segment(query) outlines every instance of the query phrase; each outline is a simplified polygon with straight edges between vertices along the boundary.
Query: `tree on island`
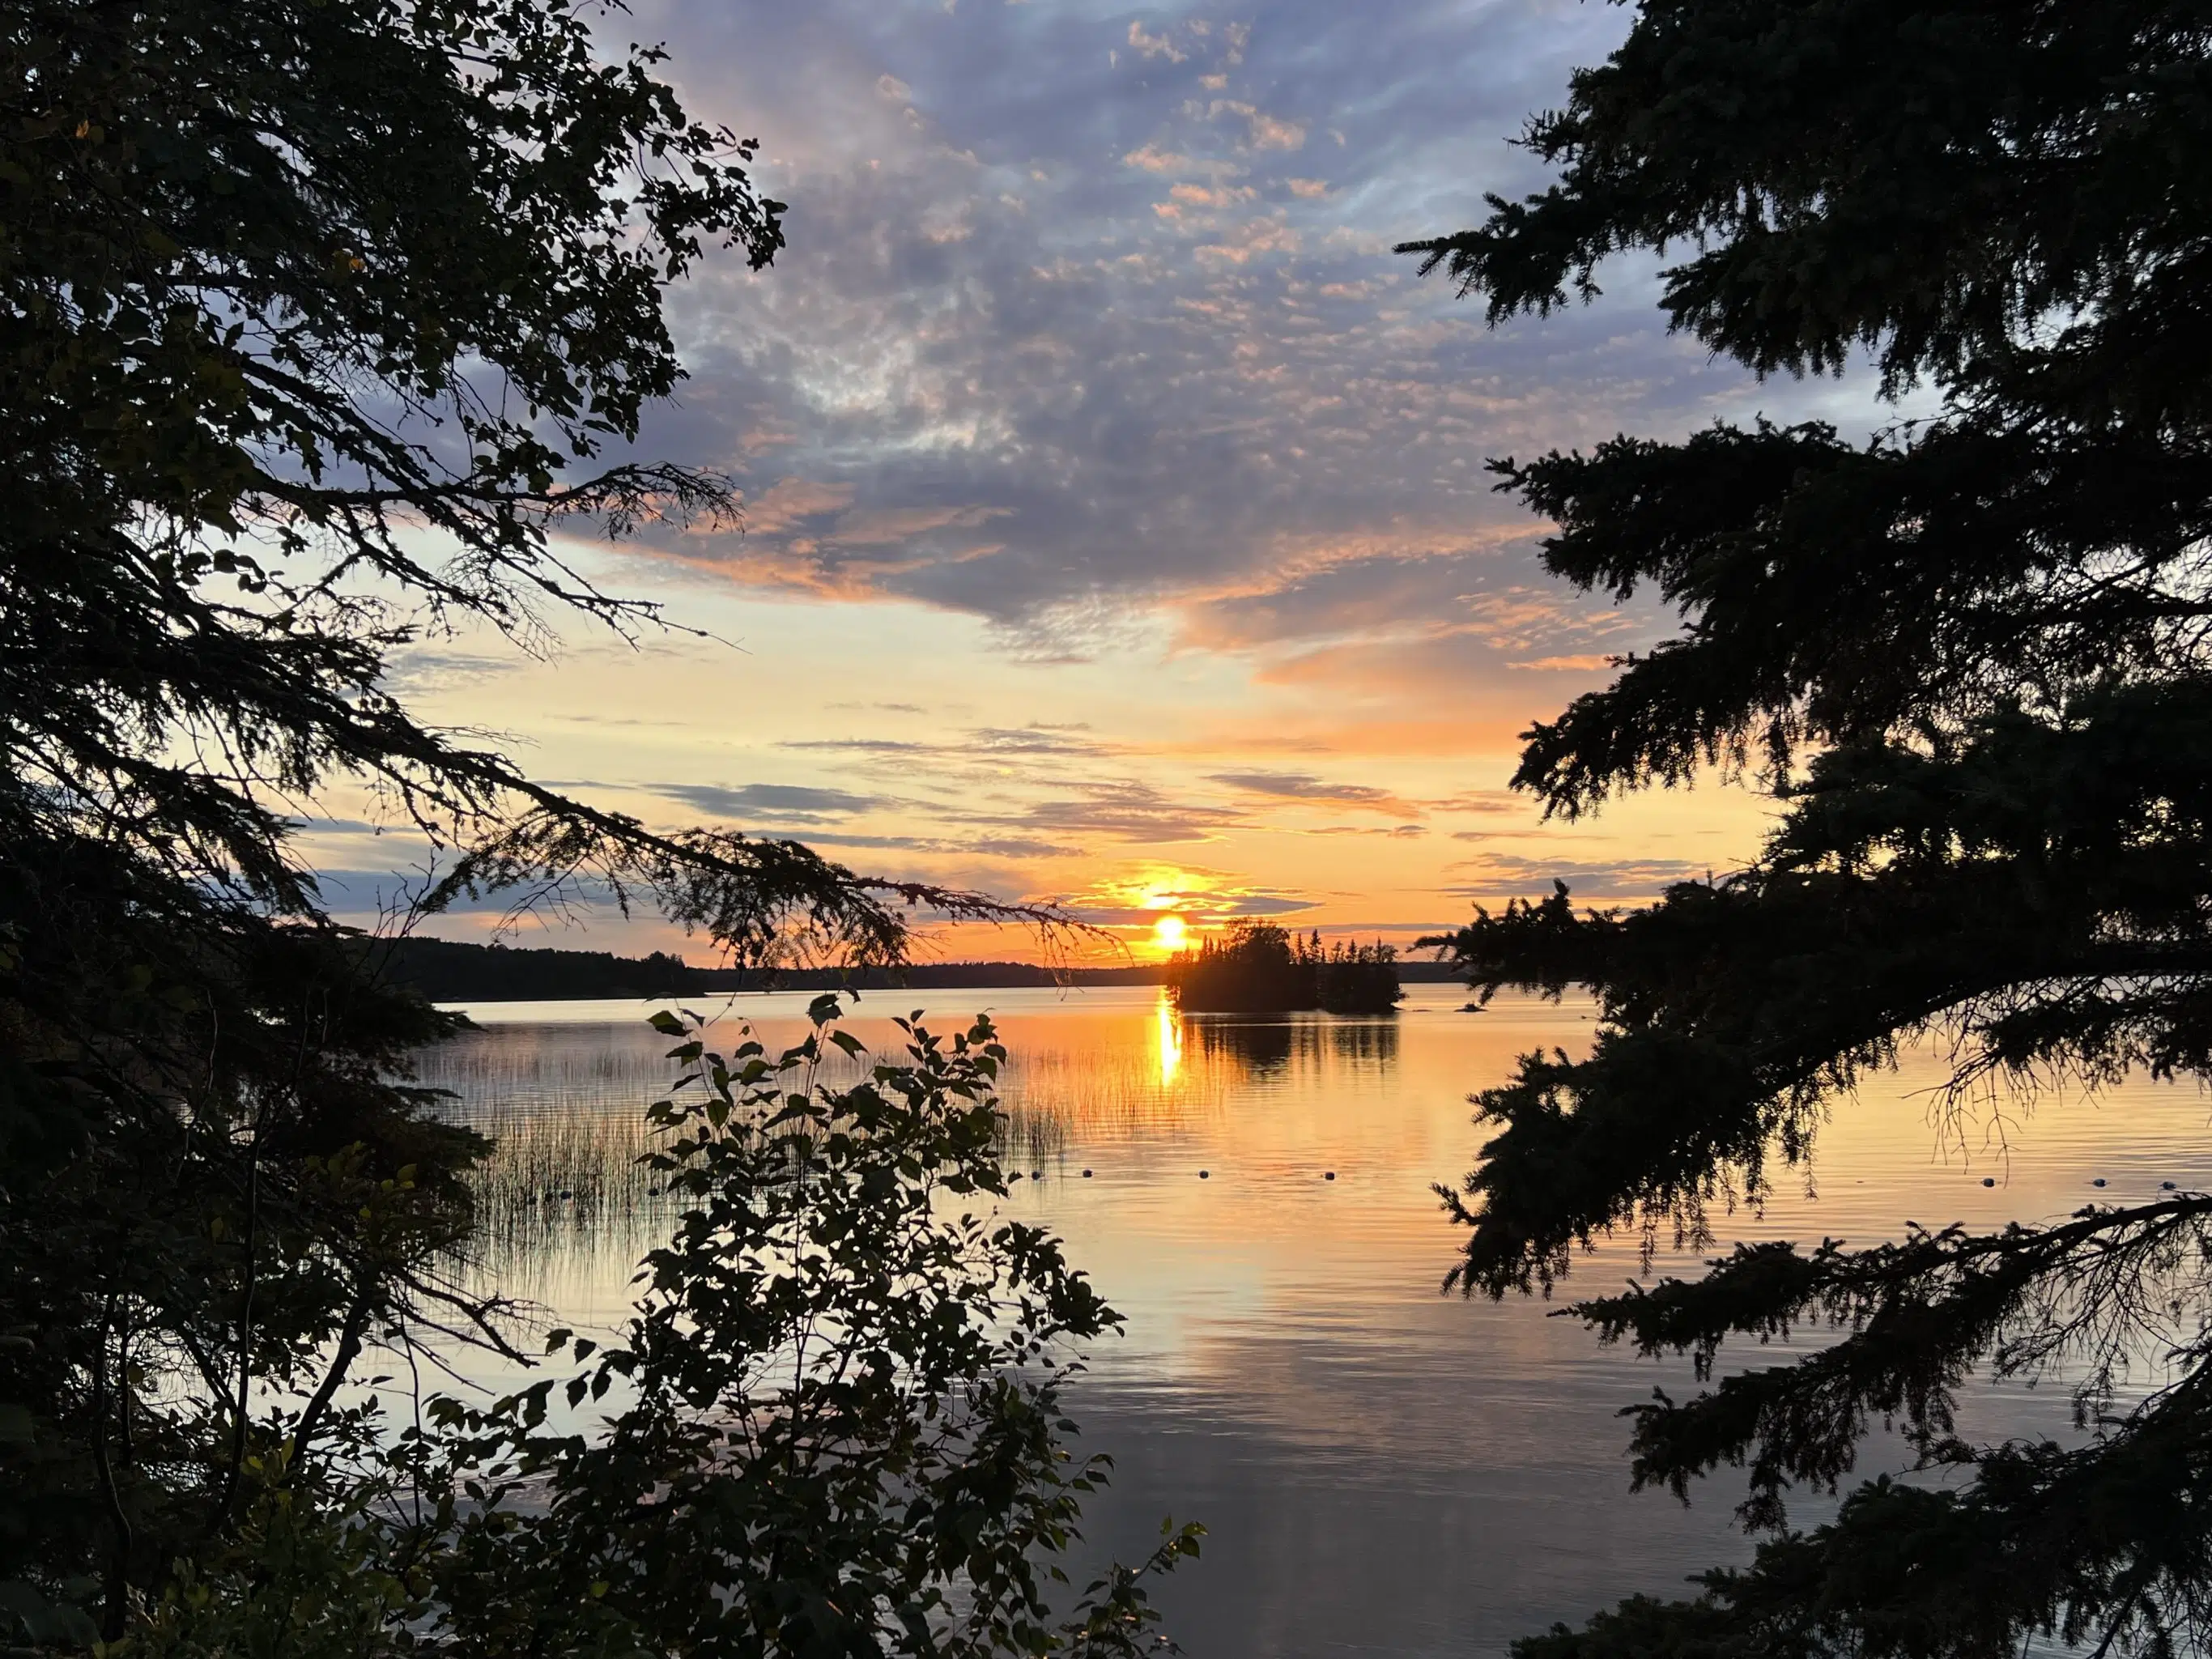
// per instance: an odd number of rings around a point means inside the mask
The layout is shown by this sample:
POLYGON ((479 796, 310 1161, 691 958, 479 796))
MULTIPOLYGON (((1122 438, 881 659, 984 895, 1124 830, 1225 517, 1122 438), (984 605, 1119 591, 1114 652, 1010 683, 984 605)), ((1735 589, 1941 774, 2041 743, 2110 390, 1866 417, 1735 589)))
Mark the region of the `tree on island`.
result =
MULTIPOLYGON (((1588 1058, 1533 1055, 1479 1104, 1494 1138, 1452 1206, 1469 1230, 1460 1280, 1492 1296, 1555 1287, 1578 1248, 1617 1228, 1657 1227, 1701 1242, 1717 1194, 1760 1194, 1863 1079, 1925 1036, 1951 1046, 1950 1103, 2134 1075, 2204 1081, 2212 1061, 2212 24, 2199 9, 2100 0, 2010 8, 1645 0, 1623 46, 1525 134, 1559 181, 1464 233, 1407 246, 1486 301, 1492 325, 1595 296, 1598 264, 1622 251, 1674 252, 1662 283, 1669 323, 1760 374, 1839 374, 1863 351, 1886 398, 1933 397, 1939 411, 1856 443, 1828 425, 1718 424, 1674 442, 1620 436, 1593 452, 1493 463, 1502 483, 1553 525, 1543 555, 1553 574, 1620 601, 1649 588, 1679 610, 1685 629, 1529 733, 1516 782, 1567 818, 1711 767, 1759 779, 1781 815, 1752 867, 1632 914, 1575 914, 1566 891, 1478 919, 1449 942, 1477 986, 1594 992, 1603 1018, 1588 1058)), ((2038 1633, 2106 1653, 2200 1651, 2212 1637, 2212 1196, 2166 1192, 1996 1233, 1911 1231, 1894 1245, 1741 1248, 1705 1274, 1576 1304, 1604 1339, 1692 1357, 1708 1379, 1730 1342, 1833 1326, 1830 1345, 1636 1412, 1633 1480, 1680 1492, 1722 1463, 1749 1468, 1742 1519, 1765 1538, 1747 1570, 1711 1574, 1694 1601, 1644 1600, 1521 1645, 1522 1656, 2006 1655, 2038 1633), (2076 1443, 1968 1444, 1952 1422, 1956 1390, 1984 1364, 2002 1375, 2069 1374, 2087 1433, 2076 1443), (1894 1423, 1941 1483, 1848 1480, 1872 1424, 1894 1423), (1791 1529, 1790 1490, 1844 1492, 1832 1522, 1791 1529)))
POLYGON ((988 912, 969 896, 862 878, 795 844, 708 830, 668 834, 535 782, 496 749, 417 720, 392 691, 392 653, 466 626, 538 649, 566 612, 634 636, 681 621, 599 590, 562 557, 553 531, 621 537, 651 519, 726 520, 737 505, 727 479, 628 454, 645 410, 683 376, 663 313, 664 291, 720 247, 764 266, 781 245, 781 210, 747 176, 752 146, 684 112, 651 49, 620 46, 621 10, 574 0, 19 0, 0 15, 0 434, 10 498, 0 524, 0 1646, 139 1637, 164 1583, 190 1603, 234 1574, 259 1583, 307 1560, 324 1625, 277 1623, 252 1651, 373 1650, 339 1614, 404 1647, 413 1628, 374 1596, 348 1601, 370 1565, 342 1534, 299 1531, 301 1517, 343 1508, 382 1442, 355 1387, 371 1350, 421 1361, 443 1333, 506 1348, 513 1328, 453 1276, 472 1223, 466 1171, 485 1148, 403 1083, 406 1053, 456 1024, 379 980, 357 938, 332 921, 295 837, 298 814, 346 785, 451 858, 432 902, 501 890, 555 903, 580 889, 645 902, 746 958, 901 959, 908 904, 988 912))
POLYGON ((1206 937, 1197 949, 1170 960, 1168 983, 1185 1012, 1271 1013, 1320 1009, 1346 1014, 1392 1012, 1403 995, 1397 976, 1395 948, 1380 941, 1364 945, 1348 940, 1325 946, 1317 931, 1302 939, 1274 923, 1240 919, 1224 938, 1206 937))

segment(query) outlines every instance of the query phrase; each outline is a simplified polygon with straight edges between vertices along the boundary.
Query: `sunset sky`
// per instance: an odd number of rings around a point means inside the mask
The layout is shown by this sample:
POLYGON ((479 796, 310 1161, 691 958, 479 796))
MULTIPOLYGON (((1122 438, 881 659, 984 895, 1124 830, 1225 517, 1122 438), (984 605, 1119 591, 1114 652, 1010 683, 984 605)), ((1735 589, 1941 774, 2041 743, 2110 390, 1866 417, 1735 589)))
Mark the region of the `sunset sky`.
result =
MULTIPOLYGON (((626 33, 668 42, 671 73, 696 112, 761 139, 760 183, 790 204, 788 251, 758 276, 729 258, 671 296, 691 381, 649 424, 644 450, 738 475, 748 497, 744 532, 661 533, 624 550, 574 550, 599 578, 730 642, 650 639, 636 650, 574 623, 546 661, 471 637, 430 642, 400 665, 401 685, 430 718, 506 734, 536 775, 664 825, 708 821, 803 840, 860 870, 1065 903, 1152 953, 1156 920, 1254 915, 1401 941, 1563 875, 1592 901, 1628 901, 1741 859, 1759 832, 1759 803, 1718 785, 1632 803, 1583 825, 1549 824, 1505 786, 1520 730, 1604 680, 1606 657, 1664 637, 1667 616, 1573 595, 1535 567, 1536 523, 1488 488, 1484 458, 1692 428, 1720 416, 1827 415, 1856 436, 1880 422, 1859 382, 1758 385, 1662 327, 1647 264, 1613 269, 1598 304, 1498 331, 1389 246, 1476 221, 1485 191, 1522 192, 1544 175, 1505 141, 1626 27, 1621 9, 1548 1, 1319 0, 1182 10, 1007 0, 670 0, 637 5, 626 33)), ((350 911, 417 855, 405 838, 344 820, 312 827, 306 845, 350 911)), ((665 928, 604 917, 541 942, 600 949, 672 943, 665 928)), ((1024 935, 943 939, 942 956, 1035 954, 1024 935)), ((440 931, 480 934, 489 916, 459 915, 440 931)))

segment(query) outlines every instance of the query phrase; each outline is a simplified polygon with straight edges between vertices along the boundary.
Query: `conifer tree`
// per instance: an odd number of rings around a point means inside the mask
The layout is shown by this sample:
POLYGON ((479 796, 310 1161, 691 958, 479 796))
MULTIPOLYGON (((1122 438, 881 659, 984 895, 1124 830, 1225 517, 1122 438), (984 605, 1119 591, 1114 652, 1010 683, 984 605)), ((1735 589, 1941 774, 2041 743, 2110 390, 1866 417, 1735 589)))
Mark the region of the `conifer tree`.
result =
MULTIPOLYGON (((1778 797, 1778 823, 1750 868, 1632 914, 1576 914, 1567 891, 1478 919, 1449 942, 1479 987, 1590 990, 1603 1019, 1586 1059, 1534 1056, 1479 1103, 1495 1139, 1452 1204, 1468 1230, 1460 1279, 1490 1295, 1553 1288, 1580 1247, 1615 1229, 1655 1224, 1706 1237, 1703 1206, 1724 1181, 1756 1194, 1866 1076, 1930 1032, 1955 1042, 1954 1091, 2137 1076, 2203 1080, 2212 1066, 2212 16, 2198 5, 2080 0, 2013 6, 1854 0, 1643 0, 1624 45, 1524 135, 1558 180, 1464 233, 1407 246, 1486 301, 1492 325, 1593 297, 1609 256, 1660 252, 1668 321, 1761 376, 1867 373, 1884 396, 1937 404, 1863 441, 1824 423, 1731 425, 1492 465, 1506 489, 1549 521, 1547 568, 1583 591, 1663 598, 1682 630, 1528 735, 1516 782, 1566 818, 1712 769, 1753 776, 1778 797)), ((1879 1248, 1741 1248, 1699 1277, 1578 1304, 1601 1334, 1650 1352, 1689 1352, 1709 1379, 1733 1345, 1825 1323, 1835 1340, 1636 1414, 1633 1479, 1682 1492, 1721 1464, 1748 1467, 1744 1519, 1766 1538, 1749 1569, 1712 1575, 1693 1601, 1645 1601, 1522 1644, 1525 1659, 1636 1655, 2011 1655, 2039 1632, 2100 1653, 2198 1651, 2212 1638, 2212 1195, 2166 1192, 1995 1233, 1914 1231, 1879 1248), (2088 1431, 2077 1443, 1967 1443, 1952 1421, 1956 1391, 1981 1369, 2068 1375, 2088 1431), (1894 1422, 1942 1482, 1853 1481, 1863 1436, 1894 1422), (1793 1530, 1791 1491, 1844 1492, 1832 1522, 1793 1530)))

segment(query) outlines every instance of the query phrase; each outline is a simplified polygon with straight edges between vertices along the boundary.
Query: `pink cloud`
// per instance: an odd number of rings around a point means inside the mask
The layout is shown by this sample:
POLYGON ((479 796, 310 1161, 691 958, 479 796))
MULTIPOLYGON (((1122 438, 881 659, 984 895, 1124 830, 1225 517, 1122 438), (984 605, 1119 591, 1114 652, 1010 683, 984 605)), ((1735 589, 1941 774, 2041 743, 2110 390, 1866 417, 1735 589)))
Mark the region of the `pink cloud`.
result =
POLYGON ((789 476, 780 479, 761 494, 745 502, 745 521, 749 529, 762 535, 775 535, 794 527, 803 520, 841 511, 854 501, 857 490, 850 483, 828 483, 789 476))
POLYGON ((1125 165, 1156 173, 1173 173, 1191 170, 1193 166, 1190 158, 1182 154, 1161 149, 1156 145, 1149 143, 1126 154, 1122 158, 1125 165))
POLYGON ((1147 33, 1139 21, 1131 20, 1127 38, 1129 46, 1147 59, 1164 58, 1171 63, 1183 63, 1188 55, 1176 47, 1166 34, 1153 35, 1147 33))
POLYGON ((1238 115, 1247 122, 1249 145, 1255 150, 1296 150, 1303 146, 1306 132, 1306 123, 1282 119, 1267 114, 1251 103, 1235 100, 1214 100, 1207 110, 1209 117, 1215 119, 1224 114, 1238 115))
POLYGON ((1510 661, 1504 665, 1511 669, 1534 671, 1567 671, 1594 672, 1615 666, 1618 659, 1614 655, 1605 653, 1576 653, 1543 657, 1528 660, 1510 661))

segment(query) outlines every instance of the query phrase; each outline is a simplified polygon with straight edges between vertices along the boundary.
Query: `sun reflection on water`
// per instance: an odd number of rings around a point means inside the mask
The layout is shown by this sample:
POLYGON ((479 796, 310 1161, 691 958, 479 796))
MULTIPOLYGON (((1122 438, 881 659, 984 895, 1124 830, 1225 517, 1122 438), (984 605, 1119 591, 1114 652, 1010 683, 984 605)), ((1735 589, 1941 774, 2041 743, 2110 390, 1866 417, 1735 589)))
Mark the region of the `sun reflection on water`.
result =
POLYGON ((1173 1085, 1183 1059, 1183 1036, 1179 1011, 1170 994, 1163 988, 1156 1004, 1156 1029, 1160 1082, 1164 1089, 1173 1085))
MULTIPOLYGON (((1378 1018, 1178 1016, 1172 997, 1140 987, 941 992, 934 1027, 988 1006, 1007 1035, 1006 1162, 1019 1174, 997 1211, 1053 1230, 1128 1322, 1070 1395, 1085 1445, 1119 1457, 1116 1483, 1086 1505, 1085 1529, 1107 1549, 1146 1534, 1164 1511, 1203 1518, 1221 1546, 1163 1589, 1170 1626, 1191 1650, 1231 1659, 1313 1659, 1356 1650, 1479 1659, 1550 1617, 1576 1617, 1625 1587, 1662 1590, 1737 1547, 1723 1500, 1682 1508, 1625 1504, 1617 1411, 1660 1385, 1695 1389, 1686 1366, 1601 1348, 1540 1302, 1439 1297, 1437 1283, 1462 1246, 1431 1184, 1464 1173, 1480 1145, 1467 1094, 1513 1075, 1522 1054, 1585 1048, 1594 1028, 1589 1004, 1502 996, 1478 1019, 1459 1014, 1460 987, 1413 985, 1403 1012, 1378 1018)), ((482 1026, 418 1058, 417 1080, 452 1091, 446 1110, 497 1138, 476 1191, 484 1230, 461 1271, 472 1285, 543 1304, 547 1321, 602 1334, 626 1316, 639 1256, 667 1240, 678 1207, 635 1159, 653 1139, 643 1107, 668 1091, 667 1040, 644 1025, 638 1004, 477 1010, 482 1026)), ((2193 1090, 2129 1085, 2100 1106, 2049 1097, 1996 1159, 1979 1146, 1938 1147, 1926 1111, 1941 1051, 1911 1051, 1823 1127, 1817 1188, 1802 1171, 1779 1172, 1765 1204, 1712 1206, 1718 1241, 1895 1237, 1908 1214, 1982 1227, 2066 1214, 2097 1189, 2136 1200, 2176 1184, 2212 1188, 2205 1100, 2193 1090)), ((2070 1433, 2064 1392, 2008 1386, 1962 1397, 1967 1433, 2051 1438, 2070 1433)), ((1575 1284, 1695 1272, 1701 1255, 1629 1234, 1577 1259, 1575 1284)), ((771 993, 739 1005, 772 1049, 805 1035, 807 993, 771 993)), ((902 1043, 870 998, 854 1023, 876 1054, 829 1072, 840 1085, 902 1043)), ((520 1373, 457 1354, 468 1381, 505 1394, 520 1373)))

